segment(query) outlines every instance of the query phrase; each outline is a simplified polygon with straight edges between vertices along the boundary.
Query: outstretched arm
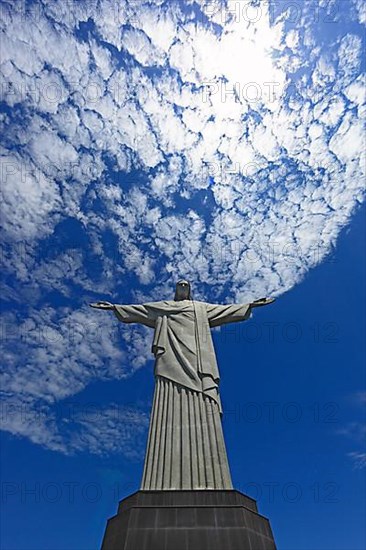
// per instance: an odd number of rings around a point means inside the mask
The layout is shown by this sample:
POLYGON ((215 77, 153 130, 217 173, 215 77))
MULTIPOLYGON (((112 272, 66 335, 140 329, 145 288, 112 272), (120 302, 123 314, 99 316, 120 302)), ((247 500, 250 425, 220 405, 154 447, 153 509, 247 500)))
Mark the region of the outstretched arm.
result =
POLYGON ((155 327, 156 315, 153 309, 144 305, 124 305, 114 304, 104 301, 97 302, 89 304, 93 308, 105 310, 113 310, 119 321, 126 323, 139 323, 153 328, 155 327))
POLYGON ((274 301, 274 299, 268 298, 263 298, 252 303, 244 304, 228 304, 230 305, 212 304, 206 303, 206 310, 210 327, 214 327, 229 323, 238 322, 246 320, 251 316, 251 307, 258 307, 270 304, 274 301))
POLYGON ((113 310, 115 306, 111 303, 106 301, 99 301, 97 302, 88 304, 91 305, 89 306, 96 309, 113 310))
POLYGON ((256 300, 250 304, 250 307, 258 307, 270 304, 274 302, 275 300, 275 298, 262 298, 257 300, 256 300))

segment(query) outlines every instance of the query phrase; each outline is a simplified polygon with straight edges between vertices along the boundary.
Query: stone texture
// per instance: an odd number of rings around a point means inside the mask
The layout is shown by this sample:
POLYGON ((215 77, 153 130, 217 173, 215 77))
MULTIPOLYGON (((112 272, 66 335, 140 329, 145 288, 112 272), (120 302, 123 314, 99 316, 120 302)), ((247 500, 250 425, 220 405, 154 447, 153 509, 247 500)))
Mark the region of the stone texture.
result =
POLYGON ((256 503, 253 499, 235 490, 221 491, 168 491, 139 491, 120 502, 117 515, 109 519, 101 550, 276 550, 269 521, 258 513, 256 503))
POLYGON ((223 489, 233 489, 223 434, 219 408, 216 401, 202 393, 190 390, 162 377, 157 377, 156 382, 145 461, 144 470, 141 487, 142 490, 223 489))

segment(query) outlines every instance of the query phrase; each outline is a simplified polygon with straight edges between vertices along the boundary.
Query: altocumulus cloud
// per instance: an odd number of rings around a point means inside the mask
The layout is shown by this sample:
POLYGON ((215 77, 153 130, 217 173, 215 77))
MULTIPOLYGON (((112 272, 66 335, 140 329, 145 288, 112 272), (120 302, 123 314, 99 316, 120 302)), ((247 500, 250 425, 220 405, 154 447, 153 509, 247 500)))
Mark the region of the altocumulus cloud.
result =
POLYGON ((123 1, 103 0, 47 2, 2 2, 1 86, 3 246, 5 311, 2 322, 5 363, 2 386, 6 412, 2 428, 57 451, 131 452, 136 425, 146 427, 145 413, 127 411, 119 449, 112 447, 116 439, 109 407, 102 407, 100 417, 106 426, 97 444, 95 421, 78 416, 71 431, 54 409, 57 403, 82 391, 91 381, 127 377, 148 361, 148 331, 138 327, 132 335, 115 328, 114 319, 103 317, 102 327, 84 304, 97 296, 125 302, 145 301, 172 294, 172 280, 183 274, 194 282, 196 299, 247 301, 265 295, 280 295, 301 281, 306 272, 330 255, 340 232, 364 198, 364 76, 362 67, 364 4, 358 0, 337 4, 326 2, 311 3, 123 1), (44 413, 40 422, 24 421, 18 413, 22 403, 35 414, 41 408, 44 413))

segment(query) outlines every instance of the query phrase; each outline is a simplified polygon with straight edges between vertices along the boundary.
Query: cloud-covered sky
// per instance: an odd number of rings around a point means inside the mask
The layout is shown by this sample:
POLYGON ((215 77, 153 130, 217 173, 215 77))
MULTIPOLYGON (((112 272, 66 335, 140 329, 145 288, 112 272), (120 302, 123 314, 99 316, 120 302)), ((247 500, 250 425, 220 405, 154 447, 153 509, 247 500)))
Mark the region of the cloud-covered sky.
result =
MULTIPOLYGON (((365 6, 362 0, 305 2, 122 1, 94 0, 71 2, 39 1, 1 1, 1 92, 2 252, 5 273, 2 294, 5 299, 2 320, 5 365, 1 386, 5 413, 3 429, 51 449, 70 454, 84 448, 96 454, 114 451, 116 426, 95 437, 96 424, 74 417, 74 432, 67 429, 67 420, 56 413, 57 404, 97 382, 126 378, 150 360, 148 328, 122 332, 111 317, 88 309, 87 303, 99 298, 127 304, 172 297, 175 280, 183 276, 192 281, 195 298, 213 302, 245 302, 264 296, 280 296, 302 281, 308 271, 331 256, 342 228, 347 226, 365 195, 365 141, 364 40, 365 6)), ((138 426, 146 426, 146 412, 126 409, 117 450, 132 454, 138 426)), ((114 406, 109 402, 99 416, 102 425, 114 406)))

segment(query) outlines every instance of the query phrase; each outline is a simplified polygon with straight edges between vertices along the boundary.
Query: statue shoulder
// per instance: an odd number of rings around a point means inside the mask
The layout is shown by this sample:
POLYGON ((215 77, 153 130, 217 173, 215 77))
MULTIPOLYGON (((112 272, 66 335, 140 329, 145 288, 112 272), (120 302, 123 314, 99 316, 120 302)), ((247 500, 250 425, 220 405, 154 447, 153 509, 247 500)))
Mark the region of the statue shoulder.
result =
POLYGON ((167 308, 172 306, 172 304, 176 304, 177 303, 173 300, 167 301, 169 300, 167 300, 163 301, 151 302, 144 303, 144 306, 148 308, 161 309, 167 308))
POLYGON ((189 304, 193 304, 197 306, 201 306, 205 307, 206 306, 206 302, 204 302, 196 300, 184 300, 180 301, 172 300, 163 300, 165 301, 152 302, 148 302, 143 304, 144 306, 148 308, 159 309, 163 310, 166 309, 166 310, 170 309, 170 310, 175 308, 180 307, 184 304, 185 305, 189 304))

